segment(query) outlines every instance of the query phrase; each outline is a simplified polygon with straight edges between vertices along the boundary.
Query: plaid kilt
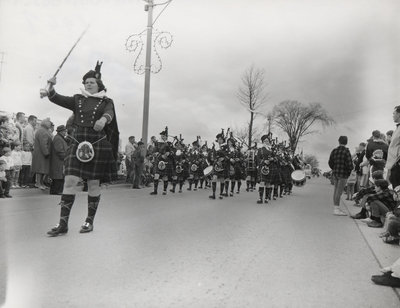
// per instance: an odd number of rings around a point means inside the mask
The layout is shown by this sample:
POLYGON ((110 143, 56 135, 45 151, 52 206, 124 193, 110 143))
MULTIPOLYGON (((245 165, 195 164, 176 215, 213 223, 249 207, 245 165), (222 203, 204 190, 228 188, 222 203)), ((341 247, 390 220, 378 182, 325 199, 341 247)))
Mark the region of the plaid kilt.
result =
POLYGON ((106 138, 98 142, 96 142, 105 136, 104 130, 97 132, 91 127, 83 127, 77 126, 72 136, 75 139, 79 142, 87 141, 92 143, 94 151, 94 158, 88 162, 82 162, 77 159, 76 154, 78 143, 72 139, 68 148, 66 158, 64 159, 65 175, 70 175, 77 176, 83 179, 92 180, 99 180, 104 183, 113 181, 117 179, 117 165, 113 155, 113 149, 111 143, 106 138))
POLYGON ((291 175, 292 171, 290 167, 288 166, 282 166, 281 168, 281 172, 282 182, 286 185, 288 185, 292 183, 292 180, 291 175))
POLYGON ((160 178, 162 178, 166 176, 170 180, 171 180, 173 175, 175 175, 175 166, 173 162, 173 160, 167 159, 166 160, 162 159, 157 159, 154 167, 155 173, 160 175, 160 178), (161 170, 159 169, 158 165, 160 161, 164 161, 165 163, 165 169, 161 170))
POLYGON ((270 163, 269 166, 269 173, 266 175, 265 175, 261 173, 261 169, 259 170, 258 171, 258 182, 266 182, 272 184, 280 184, 281 182, 281 178, 280 173, 278 168, 274 163, 270 163))
POLYGON ((233 167, 234 169, 234 173, 232 174, 230 174, 230 180, 234 180, 238 181, 244 179, 244 173, 245 175, 244 168, 241 163, 235 163, 233 167))

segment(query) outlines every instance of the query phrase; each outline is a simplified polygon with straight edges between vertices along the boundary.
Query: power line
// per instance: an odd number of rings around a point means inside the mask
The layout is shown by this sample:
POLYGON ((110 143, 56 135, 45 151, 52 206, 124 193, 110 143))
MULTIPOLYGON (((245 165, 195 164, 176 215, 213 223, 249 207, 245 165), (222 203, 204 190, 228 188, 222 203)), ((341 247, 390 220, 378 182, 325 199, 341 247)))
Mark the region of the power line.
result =
POLYGON ((168 0, 170 1, 167 1, 163 3, 155 4, 154 6, 158 5, 162 5, 167 4, 164 7, 154 20, 152 24, 153 26, 157 20, 164 11, 169 5, 172 1, 173 0, 168 0))

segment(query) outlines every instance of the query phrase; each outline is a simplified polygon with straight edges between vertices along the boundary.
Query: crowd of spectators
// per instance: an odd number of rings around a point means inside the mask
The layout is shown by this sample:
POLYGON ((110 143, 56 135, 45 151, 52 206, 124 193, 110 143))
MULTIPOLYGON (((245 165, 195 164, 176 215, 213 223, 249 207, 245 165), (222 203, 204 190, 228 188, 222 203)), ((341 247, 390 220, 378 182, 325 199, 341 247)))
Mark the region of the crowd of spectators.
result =
MULTIPOLYGON (((352 205, 362 209, 350 218, 364 221, 369 228, 380 228, 384 229, 376 235, 382 238, 384 244, 399 245, 400 241, 400 106, 396 106, 393 112, 393 119, 397 129, 388 131, 385 135, 378 130, 374 130, 371 137, 365 142, 361 142, 352 156, 346 146, 348 138, 342 135, 339 139, 339 147, 334 149, 331 154, 329 164, 332 169, 332 176, 335 187, 334 200, 343 192, 343 187, 346 186, 347 200, 356 202, 352 205)), ((372 279, 375 283, 394 287, 400 287, 400 258, 395 264, 382 270, 383 274, 373 276, 372 279)), ((340 210, 338 201, 336 199, 334 215, 346 216, 347 214, 340 210)))
POLYGON ((54 134, 55 127, 50 119, 38 120, 37 116, 31 115, 27 117, 24 112, 19 112, 14 115, 10 115, 5 113, 1 113, 0 118, 0 198, 12 198, 12 190, 20 188, 38 188, 44 190, 50 189, 50 194, 61 194, 63 178, 62 170, 63 162, 67 147, 66 133, 68 129, 63 125, 58 126, 54 134))

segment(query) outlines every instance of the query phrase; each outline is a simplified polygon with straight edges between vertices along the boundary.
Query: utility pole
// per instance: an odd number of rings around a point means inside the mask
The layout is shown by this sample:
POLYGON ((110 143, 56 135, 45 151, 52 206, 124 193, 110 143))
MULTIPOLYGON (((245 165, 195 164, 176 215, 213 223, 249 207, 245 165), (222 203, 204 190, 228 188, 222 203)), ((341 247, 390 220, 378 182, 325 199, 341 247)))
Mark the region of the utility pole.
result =
POLYGON ((147 29, 138 34, 134 34, 128 37, 125 46, 128 51, 136 53, 133 69, 138 75, 145 74, 144 97, 143 108, 142 141, 147 149, 148 136, 149 116, 150 80, 151 72, 155 74, 161 71, 162 67, 162 61, 156 47, 166 49, 171 46, 173 39, 170 33, 164 31, 160 32, 156 30, 154 34, 154 40, 153 37, 153 26, 161 14, 172 1, 173 0, 168 0, 162 3, 154 3, 154 0, 144 0, 146 3, 144 9, 148 14, 148 18, 147 29), (146 54, 145 65, 139 64, 141 55, 145 45, 142 38, 143 38, 145 31, 147 36, 146 45, 146 54), (162 10, 153 21, 153 11, 155 6, 159 6, 164 5, 162 10), (154 52, 156 56, 156 63, 152 65, 151 58, 152 52, 154 52))
POLYGON ((148 13, 147 36, 146 51, 145 74, 144 98, 143 109, 142 137, 142 142, 144 143, 145 149, 147 149, 148 135, 149 111, 150 86, 151 66, 152 35, 153 27, 153 0, 147 0, 148 4, 145 5, 145 9, 148 13))

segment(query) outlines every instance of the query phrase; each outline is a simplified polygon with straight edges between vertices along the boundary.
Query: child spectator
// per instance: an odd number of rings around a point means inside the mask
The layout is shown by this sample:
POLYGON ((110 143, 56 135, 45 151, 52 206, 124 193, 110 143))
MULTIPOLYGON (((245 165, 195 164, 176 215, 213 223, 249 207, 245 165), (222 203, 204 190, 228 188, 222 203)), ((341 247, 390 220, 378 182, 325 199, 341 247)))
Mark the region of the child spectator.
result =
POLYGON ((6 198, 11 198, 13 197, 9 194, 11 183, 11 174, 13 167, 13 161, 11 155, 11 149, 8 147, 4 147, 3 150, 4 155, 0 157, 0 160, 4 160, 6 162, 5 167, 6 180, 4 188, 4 193, 3 193, 6 198))
POLYGON ((354 190, 357 178, 357 173, 355 169, 353 169, 350 175, 347 180, 347 196, 346 200, 351 200, 352 202, 353 198, 354 190))
POLYGON ((6 198, 4 194, 5 188, 7 184, 6 173, 5 174, 6 164, 7 164, 5 160, 0 160, 0 198, 6 198))
POLYGON ((18 178, 19 180, 20 169, 21 171, 22 165, 22 157, 21 144, 19 140, 14 140, 16 141, 12 142, 11 147, 12 151, 11 152, 11 156, 13 161, 14 167, 11 174, 11 188, 20 188, 18 178))
POLYGON ((27 144, 24 144, 23 149, 23 151, 21 151, 21 157, 22 165, 20 173, 20 185, 23 189, 24 188, 28 187, 32 182, 31 170, 32 158, 31 145, 27 144))

